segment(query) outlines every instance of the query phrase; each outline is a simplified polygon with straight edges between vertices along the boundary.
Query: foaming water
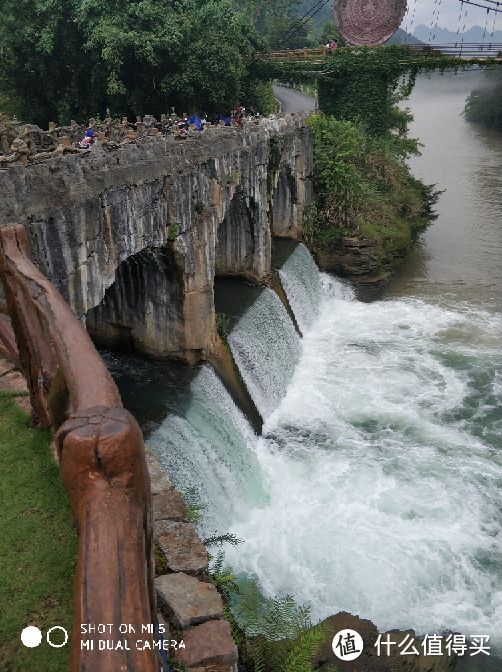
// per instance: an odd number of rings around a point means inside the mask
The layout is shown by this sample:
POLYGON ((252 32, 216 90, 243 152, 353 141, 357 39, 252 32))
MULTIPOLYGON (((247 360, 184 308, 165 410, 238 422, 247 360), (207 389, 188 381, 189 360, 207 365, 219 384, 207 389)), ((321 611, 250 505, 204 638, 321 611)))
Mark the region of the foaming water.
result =
POLYGON ((279 271, 281 281, 302 334, 306 333, 318 316, 321 298, 321 287, 319 271, 310 253, 303 244, 299 244, 285 262, 279 271))
MULTIPOLYGON (((322 295, 318 302, 315 270, 302 249, 295 251, 280 273, 288 298, 305 338, 300 342, 284 307, 269 289, 256 300, 257 289, 239 293, 247 313, 237 312, 229 342, 246 384, 266 421, 263 436, 257 438, 211 370, 203 367, 182 394, 173 382, 165 395, 159 377, 151 376, 149 404, 165 403, 169 413, 145 413, 148 441, 181 491, 191 485, 200 488, 210 525, 235 533, 246 542, 226 554, 236 570, 257 576, 267 594, 293 593, 320 618, 344 609, 371 619, 381 628, 412 628, 422 633, 446 630, 491 635, 495 645, 502 649, 502 362, 500 340, 502 335, 501 232, 501 136, 468 126, 460 116, 465 95, 457 90, 448 93, 446 78, 431 88, 421 79, 412 103, 417 115, 414 129, 426 145, 419 171, 426 181, 448 189, 439 202, 439 220, 431 227, 403 271, 387 290, 387 300, 364 303, 356 300, 351 286, 321 274, 322 295)), ((218 311, 234 316, 224 305, 218 311)))
POLYGON ((207 507, 205 526, 226 529, 240 514, 240 502, 265 502, 265 493, 261 474, 253 447, 256 438, 247 420, 237 408, 222 383, 210 367, 204 365, 190 384, 190 401, 181 413, 170 413, 148 437, 148 444, 169 476, 182 492, 192 488, 196 490, 198 499, 207 507))
POLYGON ((502 628, 495 632, 495 624, 502 622, 502 521, 501 510, 502 460, 499 451, 502 439, 501 383, 502 357, 498 344, 502 331, 502 318, 482 311, 449 308, 415 299, 388 300, 367 304, 355 300, 351 288, 324 276, 324 296, 319 319, 304 339, 302 357, 283 401, 268 418, 256 448, 259 464, 270 495, 266 505, 250 506, 246 519, 238 521, 231 529, 247 542, 241 547, 229 551, 229 557, 239 570, 256 576, 267 593, 293 592, 299 600, 309 602, 318 618, 346 609, 372 619, 382 628, 411 627, 422 633, 449 629, 471 634, 488 633, 502 639, 502 628))
POLYGON ((300 341, 291 319, 276 293, 269 289, 264 289, 244 315, 240 318, 228 337, 228 342, 237 365, 249 391, 262 417, 269 415, 284 396, 300 357, 301 348, 300 341))

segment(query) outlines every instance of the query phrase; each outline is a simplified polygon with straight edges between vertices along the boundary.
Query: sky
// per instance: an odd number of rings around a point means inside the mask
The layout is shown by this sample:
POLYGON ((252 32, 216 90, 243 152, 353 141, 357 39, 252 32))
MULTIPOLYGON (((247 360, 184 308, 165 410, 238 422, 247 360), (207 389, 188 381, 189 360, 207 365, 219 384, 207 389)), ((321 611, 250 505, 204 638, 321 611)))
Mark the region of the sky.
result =
MULTIPOLYGON (((459 18, 461 5, 460 0, 408 0, 408 12, 402 25, 404 29, 409 29, 414 7, 416 6, 415 18, 411 32, 413 32, 415 25, 423 24, 430 27, 434 12, 440 2, 438 26, 457 32, 459 24, 459 18)), ((460 29, 462 33, 465 13, 467 11, 466 29, 478 25, 484 28, 486 20, 487 14, 486 10, 472 6, 464 4, 460 29)), ((502 13, 496 14, 496 29, 502 29, 502 13)), ((492 29, 494 18, 494 13, 490 12, 488 23, 490 33, 492 29)), ((436 21, 435 13, 434 15, 434 26, 436 21)))

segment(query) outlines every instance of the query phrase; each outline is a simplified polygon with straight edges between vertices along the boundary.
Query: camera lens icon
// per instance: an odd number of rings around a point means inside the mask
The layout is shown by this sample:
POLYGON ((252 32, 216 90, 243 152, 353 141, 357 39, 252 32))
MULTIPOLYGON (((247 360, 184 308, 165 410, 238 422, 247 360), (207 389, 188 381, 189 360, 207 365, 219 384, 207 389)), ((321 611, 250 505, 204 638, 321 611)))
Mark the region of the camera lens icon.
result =
POLYGON ((357 659, 362 654, 364 645, 363 639, 358 632, 350 629, 345 629, 336 633, 333 639, 332 647, 336 657, 343 661, 352 661, 357 659))

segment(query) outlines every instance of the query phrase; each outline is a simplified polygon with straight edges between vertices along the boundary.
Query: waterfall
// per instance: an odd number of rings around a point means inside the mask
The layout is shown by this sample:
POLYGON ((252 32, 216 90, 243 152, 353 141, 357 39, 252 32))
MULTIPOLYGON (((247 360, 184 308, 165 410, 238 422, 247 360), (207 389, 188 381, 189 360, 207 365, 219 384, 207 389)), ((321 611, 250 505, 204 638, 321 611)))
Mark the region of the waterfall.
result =
POLYGON ((355 299, 352 290, 341 281, 322 275, 323 298, 319 318, 303 339, 302 356, 282 401, 266 419, 257 455, 269 492, 266 506, 250 507, 246 518, 230 528, 245 544, 226 553, 235 570, 256 576, 266 594, 293 593, 301 603, 311 603, 315 619, 344 610, 364 615, 382 628, 412 627, 419 632, 459 631, 469 636, 476 632, 491 634, 493 644, 502 647, 502 632, 494 626, 502 620, 502 568, 500 562, 500 504, 502 421, 502 401, 500 336, 502 317, 473 309, 403 298, 366 304, 355 299))
POLYGON ((282 400, 300 357, 301 348, 300 341, 291 319, 281 301, 271 289, 264 289, 257 299, 235 325, 228 337, 229 344, 236 363, 247 387, 262 417, 267 417, 282 400))
POLYGON ((309 251, 303 244, 299 244, 285 262, 279 272, 283 287, 285 291, 301 332, 304 334, 311 328, 319 313, 322 292, 319 271, 316 264, 309 251))
POLYGON ((494 646, 502 647, 502 637, 493 626, 502 620, 502 571, 500 565, 500 502, 502 422, 502 356, 500 352, 501 317, 471 307, 400 298, 366 304, 355 299, 353 290, 346 284, 321 273, 322 298, 319 317, 303 339, 303 347, 282 304, 273 292, 265 289, 237 322, 228 339, 242 375, 266 419, 263 436, 257 437, 211 368, 204 366, 182 386, 183 372, 148 362, 127 372, 131 385, 125 404, 147 398, 143 406, 159 405, 155 412, 148 412, 147 442, 179 490, 196 487, 207 509, 204 515, 206 530, 231 531, 246 542, 239 547, 225 549, 227 560, 236 572, 256 577, 266 595, 289 593, 311 606, 314 619, 345 610, 364 615, 383 629, 398 627, 424 632, 491 633, 494 646), (159 417, 160 405, 168 410, 159 417))
POLYGON ((190 388, 190 401, 186 407, 168 415, 165 419, 148 438, 147 443, 177 488, 182 492, 192 488, 196 490, 198 498, 206 508, 204 515, 204 526, 210 530, 226 531, 232 521, 239 517, 239 509, 246 510, 250 503, 265 503, 266 498, 254 449, 256 437, 247 420, 237 408, 220 380, 209 366, 203 366, 192 382, 190 388))

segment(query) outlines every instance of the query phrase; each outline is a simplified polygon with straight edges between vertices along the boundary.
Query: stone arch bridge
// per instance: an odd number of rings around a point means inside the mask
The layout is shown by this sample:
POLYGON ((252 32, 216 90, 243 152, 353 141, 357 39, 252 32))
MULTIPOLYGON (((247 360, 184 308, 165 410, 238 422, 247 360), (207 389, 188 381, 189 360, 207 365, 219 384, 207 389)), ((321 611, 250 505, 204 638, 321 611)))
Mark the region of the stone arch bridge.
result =
POLYGON ((311 134, 302 114, 265 118, 242 129, 215 127, 184 141, 146 136, 113 150, 98 142, 88 153, 66 154, 24 165, 17 163, 0 166, 0 227, 12 223, 22 224, 28 232, 34 261, 67 300, 75 315, 85 323, 97 344, 110 347, 126 345, 147 356, 180 359, 193 364, 208 357, 216 338, 213 286, 215 275, 234 275, 265 283, 271 278, 273 237, 300 238, 304 206, 311 199, 313 163, 311 134))

